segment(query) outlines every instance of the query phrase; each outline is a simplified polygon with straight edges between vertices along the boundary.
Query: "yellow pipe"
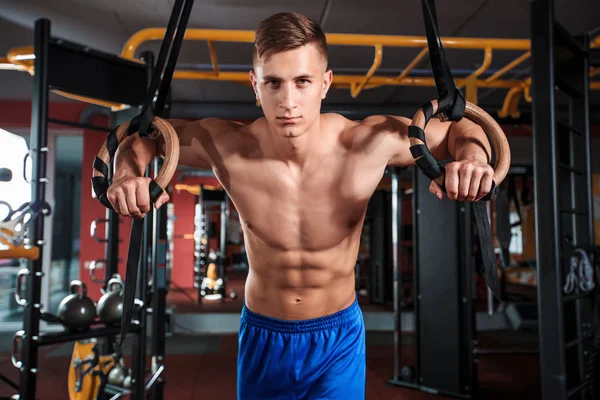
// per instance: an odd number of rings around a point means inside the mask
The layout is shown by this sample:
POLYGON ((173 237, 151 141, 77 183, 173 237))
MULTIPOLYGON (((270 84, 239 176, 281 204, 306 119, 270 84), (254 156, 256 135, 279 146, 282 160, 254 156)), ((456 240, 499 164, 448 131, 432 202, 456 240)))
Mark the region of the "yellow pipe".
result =
POLYGON ((519 113, 516 106, 518 104, 518 100, 520 96, 524 89, 523 87, 512 87, 508 92, 504 100, 502 109, 498 113, 499 118, 505 118, 509 116, 516 118, 518 118, 520 114, 519 113))
POLYGON ((74 94, 54 89, 52 89, 53 92, 64 97, 72 99, 79 101, 97 105, 110 108, 114 111, 118 111, 129 107, 128 105, 106 101, 89 97, 74 94))
POLYGON ((367 74, 360 82, 351 84, 351 95, 354 99, 358 96, 368 82, 375 73, 380 66, 382 61, 382 55, 383 51, 381 45, 375 45, 375 56, 373 64, 369 70, 367 74))
POLYGON ((32 46, 28 46, 24 47, 19 47, 11 49, 7 54, 7 60, 13 64, 21 67, 31 75, 33 75, 33 63, 35 58, 32 46))
MULTIPOLYGON (((484 54, 484 60, 481 66, 464 80, 464 83, 461 85, 457 85, 457 86, 460 90, 466 83, 467 82, 471 80, 475 80, 476 82, 476 78, 482 74, 491 65, 492 57, 492 49, 490 48, 486 48, 484 54)), ((474 86, 477 87, 477 85, 474 86)))
MULTIPOLYGON (((366 76, 354 75, 334 75, 333 87, 350 88, 354 96, 363 90, 381 86, 435 86, 434 78, 412 78, 407 75, 427 53, 427 41, 425 37, 408 36, 339 34, 327 34, 327 40, 329 45, 376 46, 376 53, 374 63, 366 76), (373 76, 382 61, 383 46, 398 47, 421 47, 421 52, 398 77, 373 76)), ((484 64, 469 77, 476 77, 489 67, 493 50, 515 50, 527 52, 484 81, 475 79, 476 87, 470 87, 471 91, 481 87, 509 89, 519 87, 525 94, 526 99, 530 100, 530 82, 517 80, 500 80, 499 77, 529 57, 530 41, 526 39, 462 38, 442 38, 444 47, 458 49, 485 49, 484 64)), ((173 79, 188 79, 232 81, 249 86, 247 73, 237 72, 224 72, 220 71, 214 43, 217 41, 254 43, 254 31, 203 29, 188 29, 184 35, 186 40, 207 40, 213 71, 208 72, 194 71, 175 71, 173 79)), ((137 62, 142 62, 135 58, 135 53, 142 43, 152 40, 163 40, 165 28, 148 28, 135 33, 126 41, 120 57, 137 62)), ((12 49, 6 59, 18 68, 33 74, 33 48, 31 46, 12 49)), ((124 108, 128 106, 70 94, 59 91, 55 91, 63 96, 116 109, 124 108)), ((590 88, 594 90, 600 89, 600 82, 590 82, 590 88)), ((591 47, 600 46, 600 35, 591 42, 591 47)), ((466 84, 467 79, 456 79, 456 83, 460 88, 466 84)), ((591 71, 593 76, 600 72, 598 68, 591 71)))
POLYGON ((465 94, 466 101, 476 105, 478 104, 477 89, 477 81, 476 76, 472 75, 467 78, 465 82, 466 90, 466 96, 465 94))
POLYGON ((520 64, 524 61, 529 58, 531 54, 530 52, 526 52, 519 57, 508 64, 489 77, 484 81, 489 82, 487 83, 492 82, 501 76, 508 71, 520 64))
POLYGON ((526 86, 524 90, 524 97, 527 102, 531 103, 532 101, 531 90, 531 86, 526 86))
POLYGON ((477 70, 472 73, 470 77, 475 78, 479 76, 488 69, 491 64, 492 58, 492 49, 488 47, 488 48, 485 49, 484 56, 484 60, 482 64, 477 70))
POLYGON ((213 68, 213 69, 215 76, 219 76, 219 65, 215 47, 213 41, 208 41, 207 43, 208 45, 210 57, 213 68))
MULTIPOLYGON (((371 35, 351 34, 327 34, 326 38, 329 45, 375 46, 377 45, 393 47, 416 47, 423 48, 427 46, 427 37, 414 36, 371 35)), ((444 48, 469 49, 484 49, 488 47, 506 50, 519 50, 528 51, 530 47, 530 41, 526 39, 467 38, 441 38, 444 48)), ((231 42, 239 42, 254 43, 254 31, 244 30, 193 29, 187 29, 184 36, 184 40, 201 40, 231 42)), ((130 59, 134 58, 135 52, 143 42, 154 40, 163 40, 166 28, 147 28, 134 33, 126 42, 121 53, 122 57, 130 59)))
MULTIPOLYGON (((328 44, 337 45, 368 45, 381 44, 382 46, 397 47, 415 47, 422 48, 428 46, 426 37, 406 36, 371 35, 349 34, 327 34, 327 40, 328 44)), ((530 50, 530 41, 526 39, 506 39, 484 38, 452 38, 448 37, 441 39, 442 43, 445 48, 465 49, 484 49, 489 47, 506 50, 530 50)))
POLYGON ((0 57, 0 69, 3 70, 27 71, 27 68, 22 65, 18 64, 15 64, 9 61, 8 58, 0 57))
MULTIPOLYGON (((194 185, 182 184, 179 183, 175 185, 175 190, 179 191, 183 190, 195 195, 199 195, 201 191, 201 185, 199 184, 194 185)), ((203 188, 207 190, 221 190, 221 186, 207 185, 202 185, 203 188)))
POLYGON ((32 260, 37 260, 39 256, 39 249, 36 247, 27 248, 23 246, 17 247, 11 247, 7 249, 0 249, 0 259, 13 259, 22 258, 32 260))
POLYGON ((421 50, 421 51, 413 60, 396 79, 401 80, 407 76, 410 72, 417 64, 419 62, 424 58, 424 56, 428 54, 428 48, 425 48, 421 50))

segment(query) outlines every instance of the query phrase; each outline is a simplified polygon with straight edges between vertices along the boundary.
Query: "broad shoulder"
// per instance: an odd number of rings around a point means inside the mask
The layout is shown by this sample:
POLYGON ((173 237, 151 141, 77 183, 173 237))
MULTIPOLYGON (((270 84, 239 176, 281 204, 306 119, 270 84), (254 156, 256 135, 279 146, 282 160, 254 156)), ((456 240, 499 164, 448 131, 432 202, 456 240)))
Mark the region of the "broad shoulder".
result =
POLYGON ((212 135, 217 135, 221 136, 226 135, 232 135, 236 133, 245 128, 247 124, 235 121, 223 119, 215 118, 204 118, 194 122, 195 126, 202 128, 207 131, 212 135))
POLYGON ((239 153, 245 142, 244 138, 248 136, 248 124, 236 121, 216 118, 203 118, 203 119, 192 122, 193 128, 196 133, 195 136, 201 145, 208 154, 218 154, 222 157, 239 153))
POLYGON ((365 148, 366 146, 379 145, 392 138, 397 138, 403 136, 398 134, 406 131, 411 119, 403 117, 383 115, 373 115, 360 120, 350 120, 343 117, 345 121, 345 125, 340 137, 343 144, 348 148, 365 148))

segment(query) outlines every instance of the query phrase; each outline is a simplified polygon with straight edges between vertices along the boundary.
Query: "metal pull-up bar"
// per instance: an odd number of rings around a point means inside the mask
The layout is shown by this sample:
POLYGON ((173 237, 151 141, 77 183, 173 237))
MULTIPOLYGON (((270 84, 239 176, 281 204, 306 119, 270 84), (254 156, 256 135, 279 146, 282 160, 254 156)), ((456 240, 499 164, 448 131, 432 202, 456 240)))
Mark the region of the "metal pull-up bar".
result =
MULTIPOLYGON (((435 87, 434 77, 420 77, 410 76, 411 71, 428 53, 426 36, 410 36, 340 34, 326 34, 328 45, 336 46, 352 46, 373 47, 374 53, 373 62, 368 72, 364 75, 335 74, 332 86, 336 88, 350 89, 352 97, 357 98, 363 90, 384 86, 408 86, 435 87), (420 48, 421 50, 398 76, 377 74, 386 47, 420 48)), ((496 88, 508 90, 502 109, 498 114, 501 117, 518 117, 518 103, 522 95, 526 101, 531 102, 530 90, 531 78, 517 79, 502 79, 506 74, 530 58, 530 39, 474 38, 442 38, 443 46, 448 49, 481 50, 483 54, 481 66, 466 77, 459 77, 455 79, 457 87, 466 89, 465 96, 467 101, 477 104, 477 88, 496 88), (490 67, 494 53, 501 51, 522 51, 523 53, 487 77, 481 77, 490 67)), ((174 79, 226 81, 249 85, 248 72, 223 71, 219 64, 215 42, 254 43, 254 31, 243 30, 187 29, 183 40, 206 41, 212 66, 211 71, 185 70, 181 69, 174 72, 174 79)), ((119 57, 131 60, 140 61, 134 57, 141 45, 150 41, 163 40, 166 28, 147 28, 134 33, 126 42, 119 57)), ((33 47, 23 47, 10 50, 6 59, 0 59, 0 68, 25 70, 33 75, 33 47)), ((123 108, 124 105, 105 102, 61 92, 63 96, 116 109, 123 108)), ((590 42, 592 48, 600 47, 600 35, 590 42)), ((600 81, 590 81, 590 89, 596 90, 600 89, 600 81)), ((590 69, 590 77, 600 74, 600 68, 590 69)))

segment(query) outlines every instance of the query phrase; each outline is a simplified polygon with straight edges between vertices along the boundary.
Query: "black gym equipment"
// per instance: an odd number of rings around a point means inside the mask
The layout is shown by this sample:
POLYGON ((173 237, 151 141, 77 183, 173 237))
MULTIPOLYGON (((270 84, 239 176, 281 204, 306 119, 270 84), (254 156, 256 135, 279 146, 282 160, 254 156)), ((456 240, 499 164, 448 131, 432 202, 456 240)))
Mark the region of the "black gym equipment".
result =
MULTIPOLYGON (((30 154, 32 165, 31 185, 32 189, 32 204, 44 201, 47 181, 46 177, 48 113, 48 98, 50 87, 88 97, 137 106, 141 105, 147 84, 147 65, 131 61, 62 39, 50 36, 51 22, 46 19, 40 19, 35 22, 34 35, 35 73, 33 78, 32 119, 30 154)), ((23 329, 15 334, 13 341, 13 364, 20 370, 19 399, 36 399, 36 379, 38 372, 38 350, 40 346, 84 339, 114 336, 119 332, 118 328, 98 326, 83 332, 40 332, 40 320, 45 319, 53 320, 51 314, 45 314, 40 303, 44 241, 43 237, 45 218, 41 217, 32 220, 28 230, 28 237, 31 243, 36 243, 40 253, 36 260, 29 261, 24 275, 26 291, 21 304, 25 307, 23 329)), ((116 256, 116 251, 109 251, 108 256, 116 256)), ((118 231, 118 226, 115 222, 112 229, 118 231)), ((136 327, 135 332, 142 331, 136 327)), ((107 230, 108 238, 111 232, 107 230)))
POLYGON ((60 303, 58 307, 58 316, 61 322, 72 331, 80 331, 87 330, 95 321, 97 315, 96 306, 93 301, 87 295, 87 288, 85 284, 77 280, 70 283, 70 288, 71 294, 65 297, 60 303))
MULTIPOLYGON (((51 87, 69 93, 114 103, 127 104, 134 110, 143 105, 150 80, 152 65, 149 53, 145 53, 146 64, 131 61, 50 35, 51 22, 46 19, 37 19, 34 28, 34 67, 32 105, 32 121, 30 151, 32 166, 31 184, 32 190, 32 204, 43 204, 46 189, 47 131, 49 122, 108 132, 110 128, 53 119, 48 116, 48 96, 51 87)), ((107 353, 120 331, 120 326, 95 325, 84 331, 40 332, 40 321, 60 322, 51 314, 44 312, 40 303, 44 241, 43 237, 45 218, 39 217, 32 220, 28 230, 28 239, 39 247, 39 258, 29 262, 22 278, 26 291, 21 303, 25 307, 23 329, 15 333, 13 340, 12 359, 14 366, 20 370, 19 400, 36 400, 36 380, 38 373, 38 350, 41 346, 95 338, 107 338, 103 352, 107 353)), ((160 235, 160 212, 154 212, 146 219, 153 222, 147 228, 147 232, 152 234, 152 254, 148 253, 148 262, 141 263, 140 276, 147 276, 148 264, 152 266, 153 284, 149 294, 145 284, 140 286, 140 297, 144 306, 138 307, 139 323, 131 324, 132 342, 132 372, 131 399, 141 399, 148 394, 154 399, 162 399, 164 395, 160 375, 164 369, 166 300, 165 270, 159 256, 160 242, 164 243, 164 235, 160 235), (152 339, 151 350, 153 365, 153 374, 147 383, 145 379, 145 313, 152 314, 152 339), (145 301, 151 294, 152 308, 146 307, 145 301)), ((116 272, 119 260, 118 249, 118 214, 108 209, 106 236, 106 249, 104 286, 116 272)), ((167 97, 168 87, 159 95, 156 109, 163 110, 167 97)), ((128 110, 111 114, 112 127, 128 110)), ((192 0, 186 3, 186 9, 190 11, 192 0)), ((175 5, 181 5, 184 0, 178 0, 175 5)))
MULTIPOLYGON (((395 350, 394 377, 389 381, 393 385, 411 388, 431 393, 461 398, 468 398, 473 395, 476 383, 476 366, 473 354, 475 319, 472 298, 472 231, 471 204, 445 199, 440 200, 429 192, 430 179, 415 167, 413 171, 413 265, 415 334, 416 340, 415 345, 416 365, 403 365, 401 335, 402 329, 401 306, 401 294, 402 280, 399 256, 401 249, 398 238, 400 222, 396 222, 394 238, 394 278, 395 350), (430 246, 435 243, 435 252, 430 246)), ((399 202, 400 196, 396 189, 393 201, 399 202)), ((393 214, 393 221, 399 220, 399 211, 393 214)))
POLYGON ((105 292, 98 301, 96 306, 97 308, 97 315, 102 322, 106 325, 116 325, 120 322, 122 315, 123 291, 124 284, 121 278, 117 275, 110 280, 107 284, 107 288, 105 292))
POLYGON ((574 37, 555 20, 554 1, 533 0, 530 4, 532 100, 536 238, 536 252, 538 275, 538 293, 541 388, 543 398, 578 399, 593 398, 591 392, 590 358, 593 347, 594 330, 598 331, 597 318, 598 285, 593 291, 582 291, 578 286, 573 293, 565 294, 563 289, 570 267, 570 260, 576 249, 583 249, 591 254, 594 243, 591 170, 591 147, 589 121, 589 68, 600 61, 594 56, 598 50, 589 50, 589 36, 574 37), (555 106, 561 101, 568 103, 568 112, 561 116, 555 106))
MULTIPOLYGON (((564 284, 569 271, 571 257, 582 249, 597 263, 597 249, 594 245, 591 192, 591 162, 588 106, 589 84, 589 67, 600 64, 597 50, 590 50, 588 36, 574 37, 555 21, 552 1, 533 0, 530 8, 531 28, 533 120, 536 244, 541 385, 542 399, 598 399, 600 331, 598 308, 598 283, 595 290, 583 291, 577 286, 572 293, 564 294, 564 284), (568 102, 569 112, 560 116, 555 105, 559 97, 568 102)), ((471 273, 470 256, 464 263, 460 259, 471 252, 468 213, 460 208, 469 204, 454 203, 449 210, 436 218, 430 213, 438 213, 440 207, 451 206, 432 198, 420 173, 415 178, 415 243, 435 243, 436 247, 451 243, 453 248, 438 251, 447 256, 442 260, 435 260, 431 252, 415 249, 417 364, 413 366, 402 366, 400 346, 396 345, 396 362, 392 384, 414 388, 433 393, 469 398, 477 395, 477 358, 489 353, 476 348, 474 314, 472 305, 471 280, 465 271, 471 273), (433 223, 445 231, 422 232, 433 223), (454 218, 441 224, 439 218, 454 218), (435 200, 436 208, 428 209, 435 200), (454 296, 445 297, 449 290, 454 296), (456 244, 455 237, 463 239, 456 244), (435 264, 445 267, 435 269, 435 264)), ((399 338, 401 326, 398 311, 396 317, 396 337, 399 338)), ((520 353, 510 348, 504 354, 520 353)), ((523 201, 532 201, 526 192, 523 201)))
MULTIPOLYGON (((470 398, 476 391, 476 368, 473 349, 474 344, 475 320, 472 298, 472 282, 473 266, 472 253, 473 221, 477 226, 487 284, 496 298, 500 298, 496 266, 486 201, 492 198, 496 188, 492 186, 491 192, 480 201, 464 203, 447 199, 439 200, 429 192, 429 183, 434 179, 443 189, 443 167, 431 154, 425 144, 414 144, 411 151, 418 167, 413 169, 413 208, 414 306, 416 341, 416 365, 402 365, 401 322, 401 303, 399 289, 402 285, 402 279, 400 275, 398 238, 399 228, 397 206, 394 210, 393 222, 395 226, 394 245, 395 320, 395 353, 394 374, 390 384, 461 398, 470 398)), ((430 56, 438 96, 437 107, 446 120, 459 121, 465 114, 467 105, 461 92, 457 89, 444 53, 437 26, 437 19, 434 0, 421 0, 430 56)), ((426 138, 422 126, 414 122, 409 129, 409 136, 417 138, 424 143, 426 138)), ((426 123, 436 111, 434 102, 425 104, 421 109, 426 123)), ((397 190, 393 201, 399 202, 397 190)))
MULTIPOLYGON (((367 291, 370 304, 389 304, 393 299, 393 256, 392 252, 393 240, 393 210, 392 205, 394 197, 393 191, 383 190, 376 190, 370 199, 365 220, 365 224, 368 230, 368 276, 367 291)), ((397 172, 398 168, 392 167, 385 170, 385 175, 391 176, 392 182, 393 186, 395 178, 397 182, 397 172)))

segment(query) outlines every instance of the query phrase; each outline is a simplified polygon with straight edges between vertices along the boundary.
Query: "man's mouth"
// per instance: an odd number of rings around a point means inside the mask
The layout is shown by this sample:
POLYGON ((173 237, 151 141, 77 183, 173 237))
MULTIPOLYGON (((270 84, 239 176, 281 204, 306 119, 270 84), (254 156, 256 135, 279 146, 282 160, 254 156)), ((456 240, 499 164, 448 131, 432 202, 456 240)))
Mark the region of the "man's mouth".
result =
POLYGON ((300 117, 278 117, 277 119, 282 122, 282 123, 287 124, 293 123, 300 119, 300 117))

